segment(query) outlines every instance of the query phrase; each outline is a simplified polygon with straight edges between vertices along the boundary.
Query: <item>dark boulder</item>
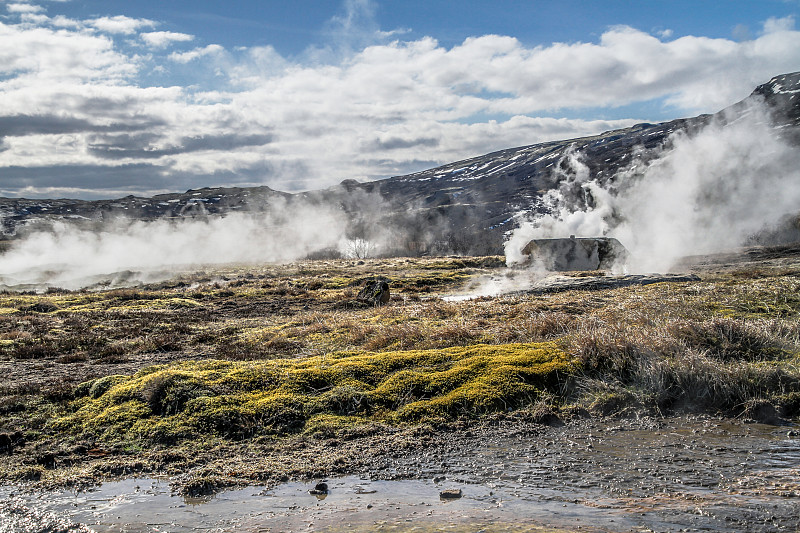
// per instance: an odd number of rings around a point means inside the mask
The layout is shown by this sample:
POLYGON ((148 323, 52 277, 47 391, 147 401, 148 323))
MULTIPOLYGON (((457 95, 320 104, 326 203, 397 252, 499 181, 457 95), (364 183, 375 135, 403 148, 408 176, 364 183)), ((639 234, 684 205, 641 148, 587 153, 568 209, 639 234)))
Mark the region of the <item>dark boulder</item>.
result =
POLYGON ((328 483, 323 482, 318 482, 313 489, 309 490, 310 494, 319 496, 320 495, 327 495, 329 491, 328 483))
POLYGON ((384 279, 377 279, 368 282, 357 295, 356 299, 361 302, 376 306, 382 305, 388 303, 390 299, 390 293, 388 280, 384 279))

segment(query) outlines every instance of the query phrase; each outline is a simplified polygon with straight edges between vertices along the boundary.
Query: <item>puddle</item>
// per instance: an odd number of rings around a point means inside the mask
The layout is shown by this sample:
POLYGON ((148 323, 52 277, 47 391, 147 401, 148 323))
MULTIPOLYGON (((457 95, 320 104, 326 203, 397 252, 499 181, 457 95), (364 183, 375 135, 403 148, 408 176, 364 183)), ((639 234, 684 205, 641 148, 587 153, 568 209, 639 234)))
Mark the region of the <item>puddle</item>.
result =
MULTIPOLYGON (((422 481, 371 481, 353 477, 329 480, 330 491, 327 495, 311 496, 308 483, 289 483, 270 490, 260 487, 226 491, 207 499, 186 499, 171 495, 167 481, 144 479, 107 483, 97 489, 85 493, 63 492, 37 496, 17 495, 4 491, 1 495, 4 501, 25 505, 31 513, 27 522, 0 526, 0 531, 31 531, 31 518, 49 517, 49 525, 38 531, 53 531, 54 524, 69 531, 70 524, 83 524, 95 532, 280 531, 422 531, 493 525, 493 531, 541 531, 533 522, 526 525, 511 522, 525 504, 481 485, 462 488, 463 497, 457 500, 444 500, 438 495, 445 485, 422 481)), ((542 517, 554 513, 570 516, 569 511, 544 500, 535 513, 542 517)), ((0 520, 11 520, 16 516, 7 505, 0 512, 0 520)))
POLYGON ((482 441, 468 449, 449 449, 414 465, 421 479, 393 481, 370 480, 354 476, 328 479, 329 494, 316 496, 309 493, 315 482, 289 483, 270 488, 256 487, 225 491, 207 499, 186 499, 172 495, 167 479, 132 479, 105 484, 88 492, 18 493, 7 487, 0 490, 0 533, 69 531, 130 532, 244 531, 249 532, 308 531, 401 531, 512 532, 535 531, 796 531, 800 529, 800 440, 786 436, 786 428, 729 422, 680 420, 653 428, 586 424, 578 430, 552 428, 540 436, 520 435, 482 441), (439 494, 446 489, 462 490, 462 498, 442 499, 439 494), (36 519, 53 527, 37 529, 29 527, 36 519), (69 524, 85 524, 88 529, 70 528, 69 524))
MULTIPOLYGON (((589 524, 602 519, 603 510, 565 502, 549 493, 519 495, 488 485, 463 485, 454 483, 412 480, 408 481, 372 481, 352 476, 328 480, 329 494, 316 496, 309 494, 310 483, 287 483, 271 489, 259 487, 225 491, 206 499, 188 499, 172 495, 166 480, 134 479, 109 483, 88 492, 62 492, 43 495, 15 495, 7 490, 0 493, 4 501, 14 501, 51 520, 49 527, 38 531, 53 531, 52 523, 68 531, 70 525, 81 524, 98 533, 123 531, 131 533, 150 532, 229 531, 261 532, 282 531, 494 531, 498 532, 549 531, 565 531, 568 524, 586 524, 577 531, 600 531, 589 524), (461 489, 463 497, 456 499, 440 498, 440 492, 446 488, 461 489)), ((32 531, 12 526, 0 526, 2 532, 32 531)), ((14 518, 7 507, 0 510, 0 520, 14 518)), ((603 520, 613 525, 614 518, 603 520)))

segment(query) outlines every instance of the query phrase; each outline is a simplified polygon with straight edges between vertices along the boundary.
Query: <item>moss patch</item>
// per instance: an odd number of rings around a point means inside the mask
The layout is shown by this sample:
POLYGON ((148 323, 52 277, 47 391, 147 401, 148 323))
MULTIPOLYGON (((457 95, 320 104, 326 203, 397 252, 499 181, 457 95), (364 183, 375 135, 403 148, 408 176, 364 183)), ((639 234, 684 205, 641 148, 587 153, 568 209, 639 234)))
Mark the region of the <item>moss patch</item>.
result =
POLYGON ((422 350, 376 353, 343 352, 309 358, 243 362, 219 361, 186 362, 147 368, 130 377, 114 376, 84 383, 77 390, 84 396, 73 403, 74 412, 55 421, 56 428, 78 435, 98 437, 107 441, 142 440, 156 442, 173 442, 206 434, 227 438, 242 438, 260 434, 285 434, 302 431, 310 421, 317 427, 324 416, 347 417, 348 422, 359 423, 372 419, 399 423, 477 415, 529 405, 545 391, 557 385, 560 374, 571 374, 575 369, 574 362, 554 343, 477 345, 436 350, 422 350))

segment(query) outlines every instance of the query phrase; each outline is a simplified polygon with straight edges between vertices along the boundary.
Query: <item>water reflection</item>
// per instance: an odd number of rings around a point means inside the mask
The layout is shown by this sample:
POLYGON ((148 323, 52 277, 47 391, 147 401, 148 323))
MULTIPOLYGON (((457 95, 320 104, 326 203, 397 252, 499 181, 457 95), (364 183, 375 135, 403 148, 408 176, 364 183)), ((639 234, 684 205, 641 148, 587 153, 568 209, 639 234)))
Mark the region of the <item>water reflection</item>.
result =
POLYGON ((287 483, 273 488, 257 487, 226 491, 204 498, 182 498, 172 494, 167 479, 132 479, 110 483, 85 492, 67 491, 43 494, 18 494, 10 488, 0 488, 0 533, 68 531, 85 531, 68 524, 82 523, 99 533, 111 532, 270 531, 480 531, 507 532, 540 531, 607 531, 703 529, 709 531, 749 530, 757 522, 759 531, 799 530, 800 522, 795 504, 800 494, 800 441, 786 437, 786 429, 754 424, 677 420, 654 431, 608 425, 578 434, 555 429, 550 439, 533 447, 522 441, 479 445, 468 458, 455 455, 438 464, 448 475, 425 480, 379 481, 352 476, 305 483, 287 483), (46 523, 45 517, 53 527, 34 529, 31 523, 46 523), (442 498, 442 493, 459 494, 458 498, 442 498))

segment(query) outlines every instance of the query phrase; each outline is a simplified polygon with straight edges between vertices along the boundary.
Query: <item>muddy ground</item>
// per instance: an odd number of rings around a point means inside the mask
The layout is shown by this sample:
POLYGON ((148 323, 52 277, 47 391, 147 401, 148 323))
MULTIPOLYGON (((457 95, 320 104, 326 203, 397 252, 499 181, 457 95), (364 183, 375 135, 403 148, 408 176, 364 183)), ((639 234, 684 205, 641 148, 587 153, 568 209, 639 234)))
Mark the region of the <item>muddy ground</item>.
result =
MULTIPOLYGON (((704 416, 661 419, 574 420, 545 426, 510 414, 463 427, 422 428, 396 433, 386 432, 369 437, 288 444, 244 463, 232 458, 208 468, 207 481, 256 472, 263 478, 248 482, 258 490, 220 492, 220 506, 214 506, 214 495, 188 500, 191 504, 170 531, 213 530, 246 525, 249 531, 542 531, 708 531, 784 532, 800 529, 800 439, 791 428, 704 416), (331 500, 322 501, 307 493, 320 479, 329 483, 331 500), (462 491, 459 503, 440 501, 435 494, 445 489, 462 491), (377 480, 396 480, 396 485, 381 483, 377 480), (232 502, 239 502, 235 513, 230 510, 232 502), (418 480, 416 485, 398 480, 418 480), (304 480, 300 484, 281 480, 304 480)), ((60 504, 42 505, 42 500, 12 492, 0 510, 0 517, 15 518, 44 506, 62 523, 100 525, 99 531, 152 531, 152 525, 182 506, 179 501, 137 496, 139 505, 118 512, 112 504, 106 514, 82 512, 72 502, 92 500, 91 492, 67 497, 56 491, 60 504)), ((170 479, 174 489, 181 486, 181 474, 170 479)), ((120 508, 126 496, 116 495, 120 508)))

